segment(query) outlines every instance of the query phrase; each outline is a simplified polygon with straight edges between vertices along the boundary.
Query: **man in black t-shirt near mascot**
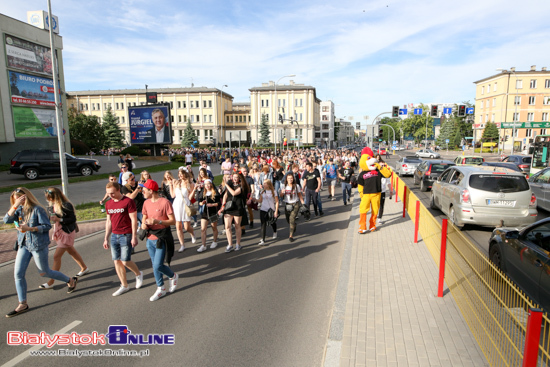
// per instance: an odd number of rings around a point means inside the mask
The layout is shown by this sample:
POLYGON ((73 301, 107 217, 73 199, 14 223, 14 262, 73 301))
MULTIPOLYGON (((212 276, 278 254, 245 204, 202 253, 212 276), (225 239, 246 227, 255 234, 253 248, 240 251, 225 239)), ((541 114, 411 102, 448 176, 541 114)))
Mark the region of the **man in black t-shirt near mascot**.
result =
POLYGON ((313 201, 316 216, 325 214, 321 211, 319 214, 317 211, 317 194, 321 187, 321 180, 319 171, 313 168, 313 164, 310 162, 306 162, 306 170, 303 177, 303 187, 305 187, 305 202, 304 204, 309 211, 310 206, 310 202, 313 201))
POLYGON ((343 199, 344 205, 347 205, 347 200, 351 201, 351 178, 354 173, 353 167, 352 169, 349 161, 346 161, 344 165, 338 172, 338 177, 340 178, 343 195, 343 199))

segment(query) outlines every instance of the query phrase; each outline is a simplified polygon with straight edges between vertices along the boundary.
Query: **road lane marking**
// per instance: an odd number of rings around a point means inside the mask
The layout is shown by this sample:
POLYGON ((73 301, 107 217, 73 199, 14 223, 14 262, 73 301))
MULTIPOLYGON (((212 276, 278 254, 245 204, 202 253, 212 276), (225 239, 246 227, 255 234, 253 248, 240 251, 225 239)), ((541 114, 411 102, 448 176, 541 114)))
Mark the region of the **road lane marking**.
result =
MULTIPOLYGON (((44 347, 44 345, 36 345, 27 350, 1 366, 0 367, 11 367, 21 362, 26 358, 30 356, 30 351, 37 351, 44 347)), ((66 334, 70 330, 82 323, 83 322, 76 320, 71 323, 65 327, 53 334, 66 334)))

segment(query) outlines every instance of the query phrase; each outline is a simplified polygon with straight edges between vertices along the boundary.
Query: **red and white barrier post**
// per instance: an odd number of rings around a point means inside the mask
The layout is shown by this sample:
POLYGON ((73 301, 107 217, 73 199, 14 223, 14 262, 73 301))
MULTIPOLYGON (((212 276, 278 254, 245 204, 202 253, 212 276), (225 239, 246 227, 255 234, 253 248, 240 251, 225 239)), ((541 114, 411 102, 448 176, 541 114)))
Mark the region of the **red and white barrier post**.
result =
POLYGON ((414 240, 414 244, 417 244, 418 242, 419 223, 420 207, 420 202, 418 199, 416 202, 416 208, 415 223, 414 240))
POLYGON ((398 202, 399 186, 399 178, 397 176, 395 177, 396 185, 395 183, 396 189, 395 201, 396 203, 398 202))
POLYGON ((438 290, 437 297, 443 297, 443 291, 445 271, 446 251, 447 227, 448 226, 447 219, 442 219, 442 224, 441 247, 440 256, 439 279, 438 286, 438 290))
POLYGON ((406 215, 406 211, 407 193, 407 186, 404 186, 403 189, 404 193, 403 194, 403 219, 406 215))
POLYGON ((529 311, 526 331, 525 342, 522 367, 536 367, 538 361, 539 347, 542 317, 542 310, 534 308, 530 308, 529 311))

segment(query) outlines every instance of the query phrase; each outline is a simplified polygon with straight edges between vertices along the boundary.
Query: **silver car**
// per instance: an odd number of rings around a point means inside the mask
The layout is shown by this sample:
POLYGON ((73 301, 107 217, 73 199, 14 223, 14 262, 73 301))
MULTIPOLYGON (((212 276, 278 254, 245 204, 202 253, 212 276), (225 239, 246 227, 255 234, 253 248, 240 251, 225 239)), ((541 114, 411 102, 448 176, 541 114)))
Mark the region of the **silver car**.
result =
POLYGON ((433 159, 436 158, 440 158, 440 154, 430 149, 420 149, 420 150, 416 152, 416 157, 429 158, 433 159))
POLYGON ((401 158, 396 162, 395 171, 399 176, 408 175, 413 175, 416 169, 421 162, 422 164, 422 160, 414 156, 406 156, 401 158))
POLYGON ((537 200, 523 174, 505 168, 497 167, 473 166, 453 166, 442 173, 433 184, 430 201, 430 208, 442 210, 459 230, 466 224, 470 224, 486 226, 524 226, 535 222, 537 214, 537 200))
POLYGON ((528 181, 530 188, 537 198, 537 203, 538 207, 548 211, 550 211, 550 167, 542 170, 531 176, 528 181))

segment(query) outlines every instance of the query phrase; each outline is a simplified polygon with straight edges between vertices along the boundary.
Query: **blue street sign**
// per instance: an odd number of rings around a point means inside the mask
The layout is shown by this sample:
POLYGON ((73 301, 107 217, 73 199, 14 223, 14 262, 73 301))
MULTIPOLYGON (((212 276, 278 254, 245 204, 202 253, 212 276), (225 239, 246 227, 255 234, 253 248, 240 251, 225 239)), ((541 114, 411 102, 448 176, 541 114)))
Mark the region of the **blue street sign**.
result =
POLYGON ((415 108, 414 111, 414 115, 422 115, 423 109, 421 108, 415 108))
POLYGON ((408 110, 406 109, 399 109, 399 115, 406 115, 408 114, 408 110))
POLYGON ((450 143, 448 142, 451 140, 447 139, 445 141, 446 143, 450 143))
POLYGON ((466 108, 466 114, 469 115, 473 115, 474 113, 474 108, 472 107, 468 108, 466 108))
POLYGON ((443 114, 451 114, 452 112, 452 108, 450 107, 446 107, 444 108, 443 109, 443 114))

